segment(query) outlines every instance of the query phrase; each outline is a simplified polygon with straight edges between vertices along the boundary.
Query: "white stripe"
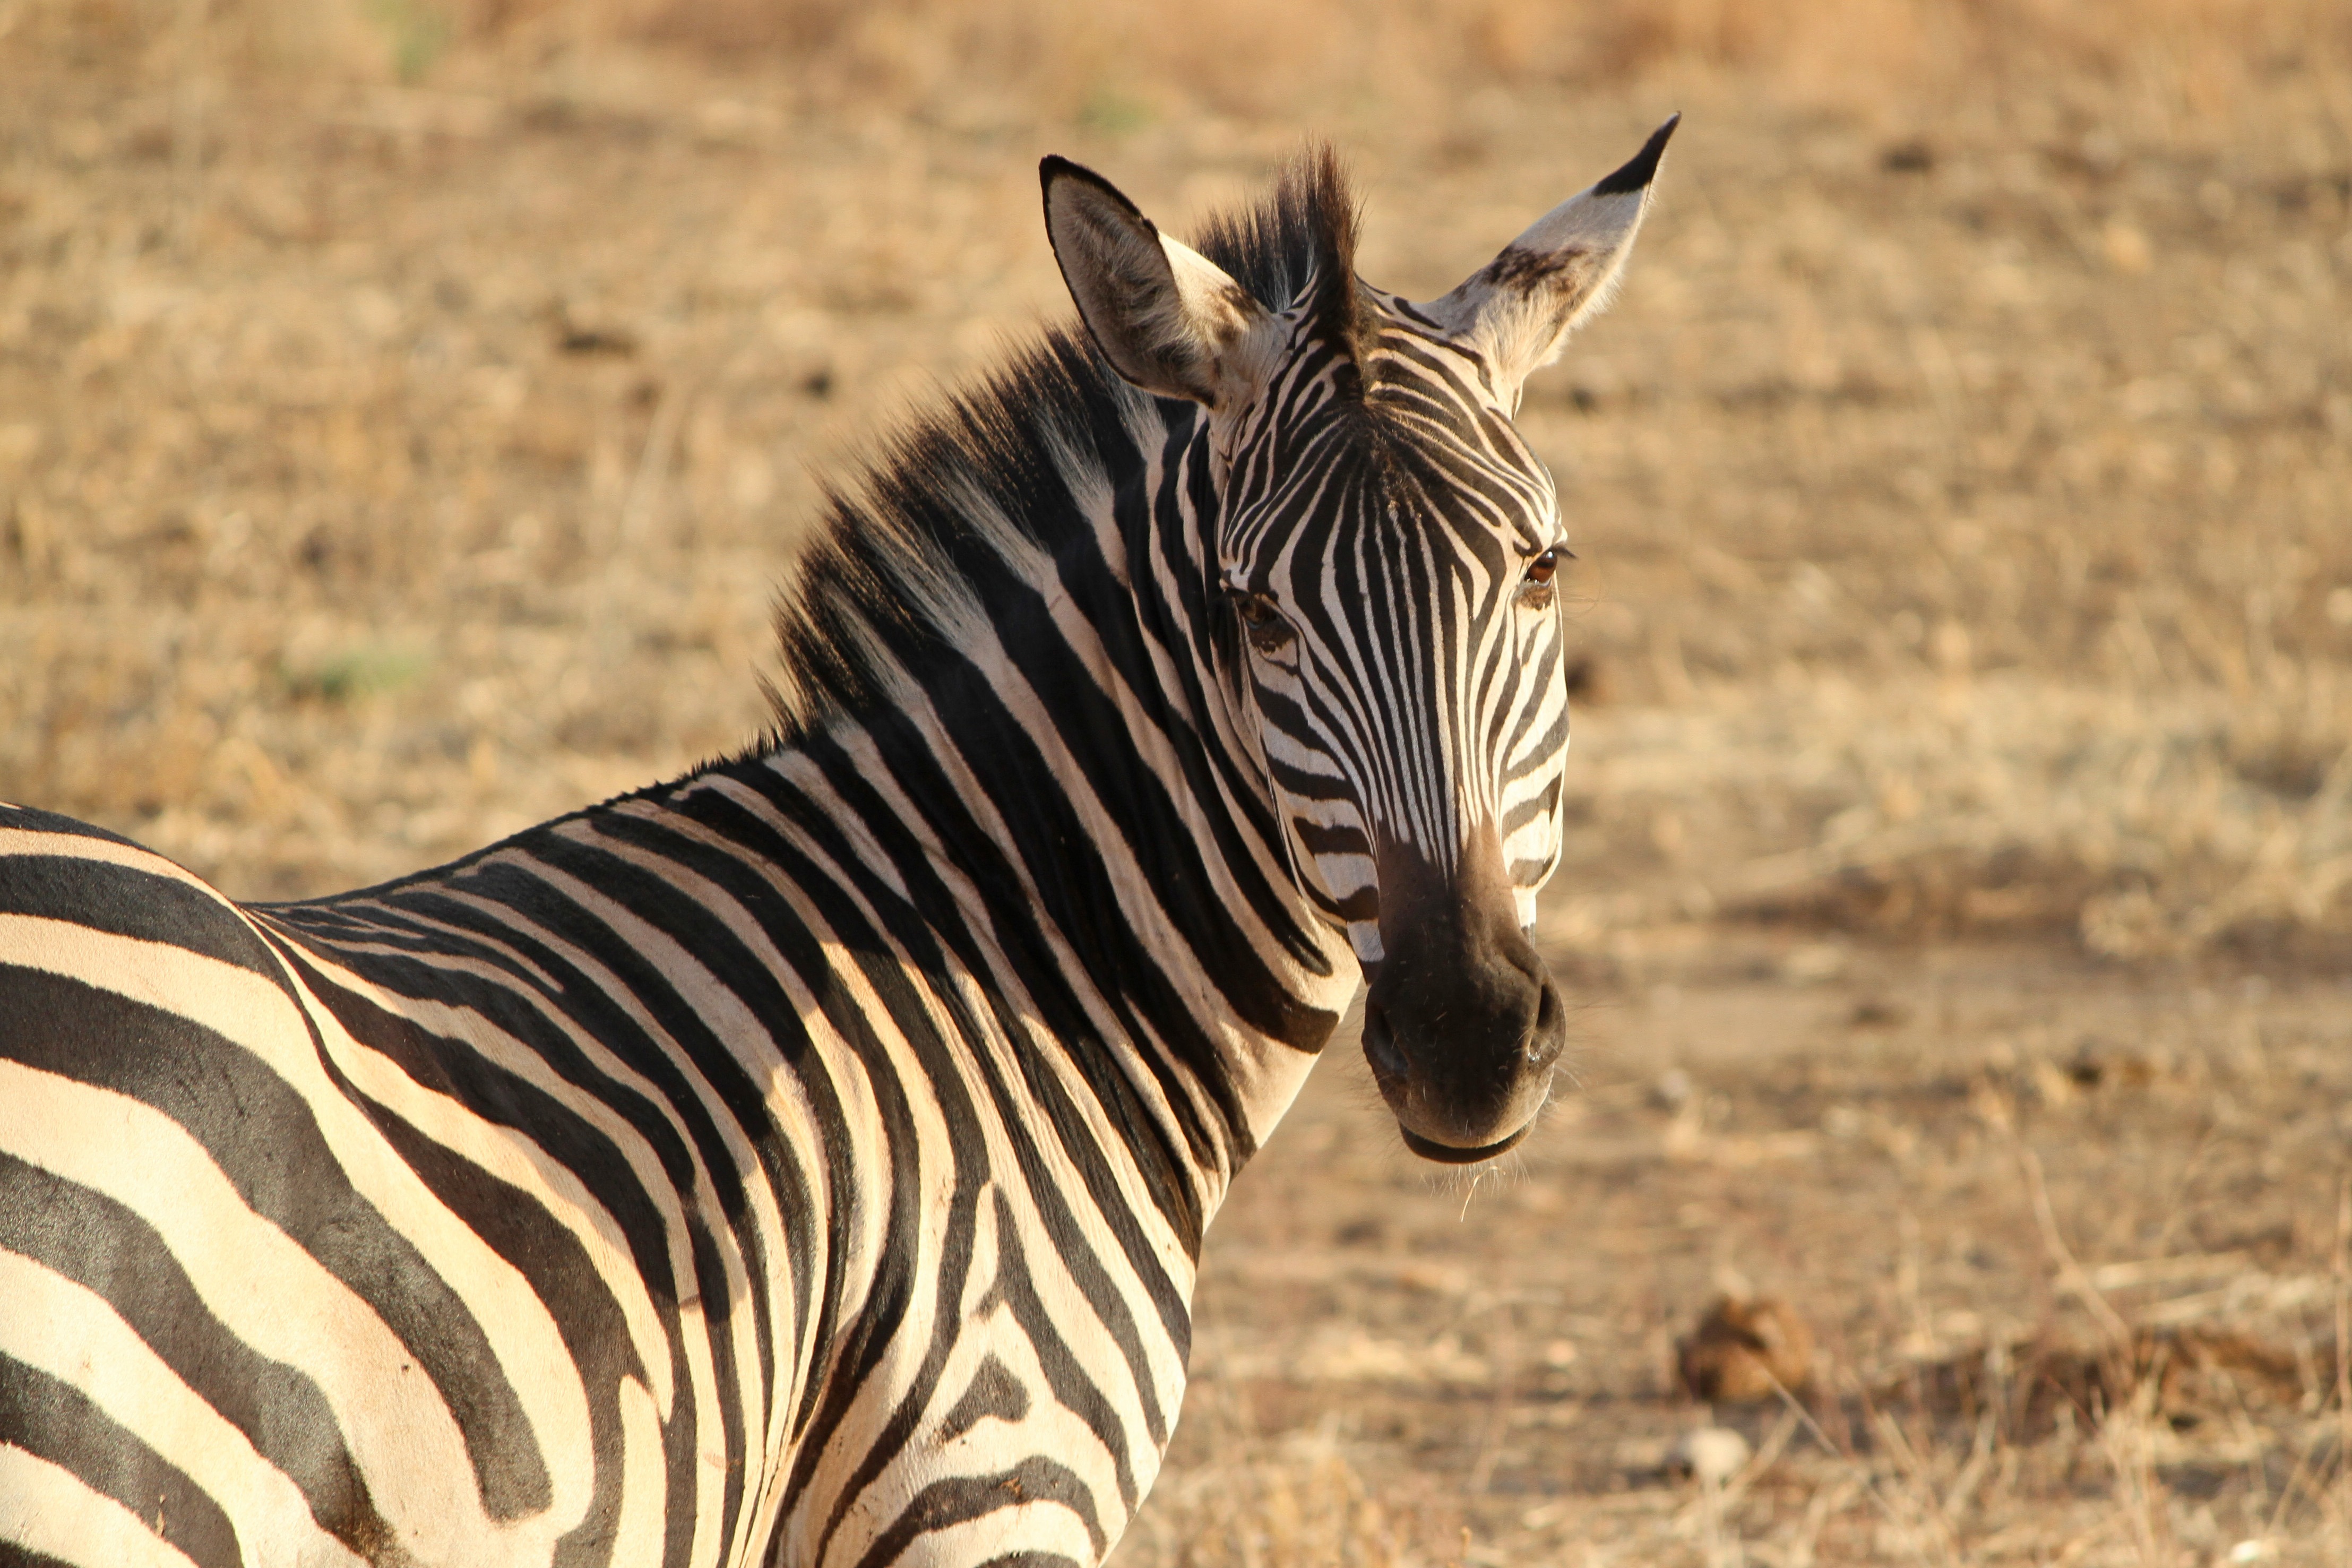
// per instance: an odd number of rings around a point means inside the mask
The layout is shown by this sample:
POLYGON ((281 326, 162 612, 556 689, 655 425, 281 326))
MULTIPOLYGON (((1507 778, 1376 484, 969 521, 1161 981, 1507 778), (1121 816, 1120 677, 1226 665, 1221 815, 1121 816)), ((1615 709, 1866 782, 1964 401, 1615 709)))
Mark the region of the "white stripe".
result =
MULTIPOLYGON (((493 1033, 483 1053, 572 1102, 601 1107, 592 1118, 628 1149, 644 1149, 630 1163, 664 1216, 668 1230, 670 1275, 684 1311, 698 1314, 698 1274, 681 1203, 688 1203, 720 1250, 732 1281, 747 1279, 740 1218, 727 1214, 705 1163, 703 1148, 666 1087, 656 1085, 610 1044, 589 1035, 538 992, 514 985, 495 965, 434 953, 422 957, 434 966, 506 986, 574 1045, 598 1070, 641 1095, 663 1118, 695 1172, 691 1193, 679 1192, 660 1162, 626 1120, 563 1080, 532 1049, 493 1033)), ((752 1222, 769 1258, 782 1261, 789 1256, 778 1197, 735 1111, 719 1098, 704 1070, 597 954, 574 942, 574 931, 540 924, 514 903, 467 891, 466 879, 486 869, 520 873, 580 906, 577 913, 610 927, 611 899, 520 849, 505 849, 475 863, 438 892, 548 949, 645 1035, 676 1073, 725 1149, 730 1173, 740 1179, 752 1222)), ((799 1081, 775 1070, 773 1052, 752 1059, 744 1042, 721 1031, 721 1037, 754 1076, 771 1086, 766 1110, 792 1156, 822 1148, 806 1100, 783 1098, 799 1081)), ((788 1365, 804 1363, 789 1288, 775 1295, 777 1353, 788 1365)), ((677 1371, 664 1334, 656 1367, 662 1369, 656 1393, 666 1420, 671 1411, 677 1371)), ((822 1157, 805 1163, 814 1209, 824 1214, 822 1157)), ((422 1021, 439 1016, 439 1005, 402 997, 399 1009, 422 1021)), ((340 951, 421 956, 367 942, 337 940, 340 951)), ((709 1336, 689 1331, 681 1335, 690 1355, 709 1336)), ((401 910, 400 918, 440 930, 441 922, 401 910)), ((574 986, 550 979, 548 984, 559 995, 574 986)), ((583 841, 610 847, 593 837, 583 841)), ((624 932, 621 945, 635 945, 624 932)))
POLYGON ((176 1122, 137 1100, 0 1060, 0 1147, 62 1179, 87 1186, 132 1209, 157 1228, 206 1308, 226 1331, 269 1357, 296 1365, 318 1384, 381 1511, 421 1557, 449 1565, 508 1562, 506 1536, 535 1534, 542 1559, 552 1535, 528 1521, 512 1531, 485 1517, 460 1433, 428 1377, 408 1369, 414 1358, 367 1305, 277 1227, 250 1212, 205 1150, 176 1122))
MULTIPOLYGON (((549 1214, 575 1237, 613 1294, 660 1409, 669 1409, 675 1374, 667 1338, 620 1226, 574 1173, 521 1131, 488 1122, 448 1098, 418 1086, 396 1063, 356 1043, 322 1005, 309 1009, 342 1069, 361 1089, 441 1143, 538 1197, 549 1214)), ((662 1216, 674 1265, 691 1257, 678 1194, 641 1132, 617 1110, 555 1071, 541 1056, 475 1010, 388 993, 334 962, 329 953, 388 952, 501 985, 546 1018, 551 1029, 584 1043, 571 1021, 550 1012, 542 998, 486 963, 356 942, 323 948, 305 934, 305 952, 324 976, 343 990, 370 1000, 529 1083, 609 1139, 650 1206, 662 1216)), ((669 1110, 666 1096, 616 1061, 597 1064, 663 1111, 669 1110)), ((672 1114, 670 1121, 682 1144, 693 1145, 672 1114)))
MULTIPOLYGON (((1097 1562, 1094 1547, 1078 1516, 1058 1502, 1034 1500, 995 1510, 978 1519, 919 1535, 895 1563, 911 1564, 951 1564, 988 1563, 1008 1555, 1025 1562, 1062 1556, 1077 1564, 1097 1562)), ((838 1544, 827 1561, 844 1565, 857 1563, 862 1555, 838 1544)))
POLYGON ((89 1568, 194 1568, 189 1558, 157 1537, 145 1523, 121 1504, 90 1489, 69 1471, 5 1441, 0 1441, 0 1541, 10 1542, 41 1554, 89 1568))
POLYGON ((618 1513, 608 1562, 617 1564, 653 1564, 662 1560, 667 1529, 667 1477, 666 1450, 658 1415, 649 1394, 641 1383, 630 1378, 619 1384, 617 1399, 623 1438, 623 1464, 618 1513))
POLYGON ((591 1499, 595 1469, 585 1394, 555 1323, 523 1276, 446 1208, 323 1069, 306 1023, 285 993, 267 976, 179 949, 50 921, 30 919, 10 923, 33 928, 32 945, 43 967, 185 1018, 248 1050, 278 1073, 306 1104, 345 1178, 465 1300, 509 1383, 545 1462, 551 1488, 551 1505, 532 1520, 492 1528, 554 1538, 583 1520, 591 1499))
POLYGON ((331 1564, 358 1564, 360 1560, 319 1527, 297 1485, 256 1451, 247 1436, 186 1385, 102 1297, 15 1252, 0 1249, 0 1352, 84 1393, 99 1408, 184 1474, 226 1514, 245 1552, 247 1568, 325 1568, 331 1564))
MULTIPOLYGON (((726 1544, 718 1539, 721 1498, 731 1457, 725 1452, 714 1348, 720 1331, 734 1337, 739 1394, 758 1394, 759 1365, 749 1337, 757 1331, 752 1313, 729 1311, 722 1325, 699 1298, 700 1280, 691 1273, 679 1280, 679 1337, 686 1352, 688 1385, 698 1417, 692 1542, 687 1562, 698 1564, 719 1562, 726 1544)), ((580 912, 603 923, 617 940, 660 971, 688 1008, 748 1067, 762 1055, 782 1067, 765 1024, 674 937, 603 891, 545 863, 528 862, 533 874, 574 902, 580 912)), ((738 1160, 750 1212, 773 1226, 768 1256, 781 1262, 787 1258, 781 1221, 753 1152, 746 1146, 738 1160)), ((731 1301, 747 1304, 751 1283, 730 1222, 714 1231, 731 1301)), ((742 1136, 733 1110, 717 1103, 714 1116, 731 1146, 742 1136)), ((746 1422, 755 1425, 775 1406, 764 1397, 746 1405, 746 1422)), ((580 840, 609 852, 618 847, 583 828, 580 840)), ((693 1082, 709 1093, 708 1079, 688 1058, 685 1064, 693 1082)), ((781 1331, 791 1314, 786 1310, 772 1320, 781 1331)), ((805 1365, 806 1352, 796 1352, 794 1364, 805 1365)), ((795 1149, 823 1147, 814 1139, 795 1149)), ((818 1175, 818 1162, 808 1162, 813 1178, 818 1175)), ((604 977, 618 994, 619 982, 604 977)))
POLYGON ((196 876, 152 850, 88 835, 0 827, 0 858, 21 857, 60 857, 132 868, 191 888, 220 905, 223 910, 243 919, 243 911, 229 900, 196 876))

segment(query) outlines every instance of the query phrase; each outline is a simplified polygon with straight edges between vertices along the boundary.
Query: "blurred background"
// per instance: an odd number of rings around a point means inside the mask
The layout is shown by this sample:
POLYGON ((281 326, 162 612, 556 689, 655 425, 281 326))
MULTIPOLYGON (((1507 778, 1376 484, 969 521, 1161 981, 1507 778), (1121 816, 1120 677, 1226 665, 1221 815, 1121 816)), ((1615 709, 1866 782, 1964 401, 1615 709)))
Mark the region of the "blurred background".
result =
MULTIPOLYGON (((2200 1205, 2276 1202, 2286 1239, 2255 1260, 2279 1279, 2330 1254, 2352 961, 2352 12, 2341 0, 0 0, 0 797, 62 810, 138 837, 244 897, 289 897, 386 878, 682 769, 755 733, 773 588, 814 511, 824 474, 845 472, 908 405, 957 382, 1066 299, 1040 228, 1036 159, 1058 151, 1099 167, 1178 234, 1256 187, 1310 133, 1336 142, 1368 212, 1364 272, 1416 298, 1448 289, 1528 222, 1628 155, 1668 111, 1685 114, 1626 287, 1559 366, 1535 379, 1523 426, 1559 478, 1576 565, 1579 709, 1569 856, 1549 898, 1562 971, 1611 1008, 1595 1023, 1586 1129, 1647 1174, 1612 1187, 1633 1273, 1568 1306, 1468 1307, 1494 1236, 1460 1242, 1456 1194, 1392 1163, 1373 1111, 1310 1100, 1294 1157, 1359 1182, 1318 1241, 1273 1206, 1237 1217, 1273 1271, 1223 1309, 1291 1300, 1281 1321, 1331 1321, 1384 1290, 1396 1335, 1247 1365, 1209 1330, 1188 1429, 1253 1458, 1235 1469, 1181 1445, 1161 1525, 1125 1562, 1581 1561, 1563 1542, 1644 1542, 1645 1562, 1748 1551, 1736 1519, 1658 1491, 1651 1515, 1606 1511, 1648 1473, 1568 1419, 1528 1425, 1495 1390, 1536 1379, 1612 1429, 1672 1424, 1664 1338, 1728 1244, 1713 1229, 1761 1160, 1812 1159, 1760 1251, 1796 1278, 1865 1393, 1940 1310, 2066 1296, 2014 1191, 2004 1221, 1827 1214, 1832 1191, 2044 1130, 2061 1229, 2097 1217, 2124 1254, 2200 1205), (2247 1028, 2273 1043, 2224 1097, 2264 1136, 2217 1143, 2213 1062, 2240 1064, 2247 1028), (1700 1032, 1787 1039, 1745 1068, 1707 1057, 1687 1005, 1708 986, 1722 1005, 1700 1032), (1470 1246, 1466 1275, 1370 1275, 1346 1260, 1470 1246), (2102 1084, 2178 1090, 2154 1122, 2089 1117, 2102 1084), (1422 1399, 1391 1431, 1359 1413, 1368 1384, 1422 1399), (1911 1247, 1910 1308, 1862 1277, 1911 1247), (2002 1268, 1969 1262, 1989 1234, 2023 1237, 2002 1268), (2315 1141, 2291 1173, 2273 1168, 2294 1127, 2315 1141)), ((1919 1440, 1916 1468, 1814 1472, 1760 1560, 2200 1560, 2248 1542, 2318 1541, 2285 1479, 2165 1500, 2159 1458, 2104 1471, 2138 1510, 2026 1515, 2007 1546, 1952 1500, 1974 1448, 1919 1440)), ((2335 1343, 2320 1313, 2293 1333, 2312 1399, 2330 1400, 2313 1345, 2335 1343)), ((1538 1155, 1515 1197, 1481 1199, 1530 1217, 1559 1195, 1538 1155)), ((2256 1258, 2218 1231, 2196 1256, 2256 1258)))

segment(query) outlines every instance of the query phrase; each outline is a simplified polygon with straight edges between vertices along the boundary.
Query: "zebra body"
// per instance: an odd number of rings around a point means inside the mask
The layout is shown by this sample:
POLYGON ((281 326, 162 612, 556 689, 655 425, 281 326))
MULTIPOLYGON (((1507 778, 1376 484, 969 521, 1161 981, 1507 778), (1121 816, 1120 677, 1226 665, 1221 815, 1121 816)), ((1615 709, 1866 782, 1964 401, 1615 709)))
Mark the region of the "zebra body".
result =
POLYGON ((1417 307, 1354 279, 1352 207, 1327 160, 1190 251, 1084 170, 1047 161, 1046 221, 1088 335, 1061 334, 900 442, 814 550, 789 609, 777 732, 746 756, 538 827, 434 872, 317 902, 245 908, 134 844, 48 814, 0 806, 0 1564, 1096 1564, 1148 1491, 1178 1414, 1201 1238, 1235 1173, 1274 1128, 1360 983, 1371 981, 1365 1049, 1410 1146, 1442 1161, 1488 1158, 1523 1135, 1548 1089, 1562 1009, 1522 932, 1554 858, 1565 707, 1549 579, 1560 527, 1547 479, 1507 424, 1519 384, 1615 279, 1665 131, 1629 166, 1557 211, 1449 297, 1417 307))

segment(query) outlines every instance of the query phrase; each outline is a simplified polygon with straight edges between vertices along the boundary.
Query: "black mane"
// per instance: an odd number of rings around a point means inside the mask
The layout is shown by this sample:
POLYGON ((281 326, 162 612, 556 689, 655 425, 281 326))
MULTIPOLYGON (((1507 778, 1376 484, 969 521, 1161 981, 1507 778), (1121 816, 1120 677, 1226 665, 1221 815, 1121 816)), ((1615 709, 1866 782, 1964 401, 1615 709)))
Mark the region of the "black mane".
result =
POLYGON ((1193 247, 1234 277, 1269 310, 1280 312, 1308 303, 1307 289, 1315 290, 1311 307, 1325 336, 1352 345, 1362 329, 1364 313, 1356 286, 1355 257, 1359 235, 1359 208, 1337 153, 1327 145, 1314 145, 1286 168, 1270 195, 1253 206, 1211 216, 1193 247))
MULTIPOLYGON (((1055 326, 971 387, 911 419, 845 485, 827 485, 824 517, 778 600, 779 679, 770 685, 774 727, 759 750, 793 744, 835 717, 884 701, 887 662, 919 669, 958 643, 957 626, 1027 592, 990 537, 1006 526, 1051 556, 1089 526, 1066 471, 1076 461, 1112 488, 1139 463, 1129 415, 1146 395, 1119 380, 1079 327, 1055 326)), ((1208 219, 1195 247, 1276 312, 1309 305, 1329 338, 1353 347, 1363 316, 1353 269, 1359 212, 1335 153, 1314 146, 1291 163, 1265 199, 1208 219)), ((1171 433, 1190 430, 1191 405, 1163 402, 1160 409, 1171 433)))

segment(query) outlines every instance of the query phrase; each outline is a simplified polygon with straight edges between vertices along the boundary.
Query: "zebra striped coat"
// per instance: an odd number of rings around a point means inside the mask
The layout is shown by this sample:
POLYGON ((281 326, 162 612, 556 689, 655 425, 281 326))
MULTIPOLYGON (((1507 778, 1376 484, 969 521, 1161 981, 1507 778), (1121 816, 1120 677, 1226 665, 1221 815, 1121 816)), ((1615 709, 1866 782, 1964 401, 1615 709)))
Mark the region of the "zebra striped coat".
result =
POLYGON ((1509 426, 1520 386, 1618 276, 1670 125, 1627 167, 1555 211, 1448 297, 1415 306, 1355 279, 1353 205, 1328 155, 1305 161, 1268 202, 1177 246, 1098 177, 1055 159, 1044 167, 1048 233, 1084 319, 902 437, 835 510, 782 619, 787 680, 773 734, 751 752, 398 882, 313 902, 244 908, 135 844, 40 811, 0 806, 0 1565, 1096 1564, 1144 1498, 1178 1413, 1202 1231, 1367 979, 1366 1056, 1411 1147, 1435 1160, 1478 1161, 1521 1137, 1548 1091, 1563 1010, 1525 934, 1557 851, 1566 710, 1552 575, 1564 546, 1549 479, 1509 426))

